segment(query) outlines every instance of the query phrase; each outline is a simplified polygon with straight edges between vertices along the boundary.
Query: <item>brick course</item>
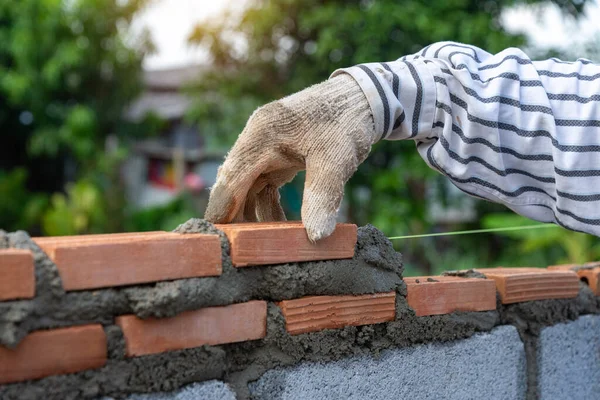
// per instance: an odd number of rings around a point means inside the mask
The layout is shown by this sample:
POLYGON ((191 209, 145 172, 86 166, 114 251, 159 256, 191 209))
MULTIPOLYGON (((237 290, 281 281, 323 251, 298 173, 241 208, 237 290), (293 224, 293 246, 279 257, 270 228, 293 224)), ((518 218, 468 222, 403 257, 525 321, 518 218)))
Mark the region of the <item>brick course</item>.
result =
POLYGON ((463 278, 447 276, 434 276, 432 277, 424 277, 404 278, 408 292, 407 299, 409 306, 415 310, 417 316, 448 314, 457 311, 483 311, 496 309, 496 288, 493 280, 473 278, 463 278))
POLYGON ((127 354, 130 357, 196 347, 204 345, 214 345, 261 339, 266 335, 266 323, 267 305, 265 301, 255 301, 220 307, 211 307, 182 313, 174 317, 161 319, 151 318, 143 320, 133 315, 120 316, 116 318, 116 322, 121 328, 125 337, 127 354))
MULTIPOLYGON (((580 279, 585 281, 596 296, 600 296, 600 285, 598 285, 600 274, 600 263, 591 263, 583 264, 582 267, 594 267, 592 268, 582 268, 575 271, 580 279)), ((551 266, 547 269, 554 270, 571 270, 579 265, 573 264, 565 265, 551 266)))
POLYGON ((579 280, 576 274, 571 271, 555 271, 539 268, 491 268, 476 270, 482 273, 488 278, 494 280, 503 304, 507 304, 527 301, 549 299, 572 298, 577 296, 579 289, 579 280))
POLYGON ((162 232, 136 234, 94 235, 79 237, 47 238, 33 239, 49 256, 56 264, 65 289, 69 291, 128 285, 160 281, 195 277, 218 276, 222 272, 220 242, 217 235, 194 234, 181 234, 162 232))
POLYGON ((290 300, 285 300, 278 303, 285 317, 287 331, 292 335, 328 329, 379 323, 395 320, 395 292, 353 296, 313 296, 290 300))

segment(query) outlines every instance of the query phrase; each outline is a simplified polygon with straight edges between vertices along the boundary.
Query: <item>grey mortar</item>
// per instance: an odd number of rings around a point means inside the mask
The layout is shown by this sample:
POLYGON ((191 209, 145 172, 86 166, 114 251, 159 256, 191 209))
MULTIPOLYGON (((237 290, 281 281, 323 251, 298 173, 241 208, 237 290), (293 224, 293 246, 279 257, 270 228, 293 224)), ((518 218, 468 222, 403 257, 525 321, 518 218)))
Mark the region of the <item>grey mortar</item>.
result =
MULTIPOLYGON (((228 244, 222 233, 224 287, 215 282, 222 278, 203 278, 213 281, 205 290, 227 289, 227 282, 245 282, 267 291, 274 298, 260 297, 272 301, 312 294, 357 294, 396 290, 396 321, 380 324, 321 331, 294 336, 287 334, 283 317, 278 307, 269 302, 267 336, 261 340, 218 346, 209 346, 125 359, 124 340, 119 328, 111 324, 116 310, 131 311, 136 304, 139 315, 172 315, 186 309, 241 301, 239 292, 220 294, 209 293, 187 287, 184 283, 188 281, 193 286, 201 279, 175 281, 177 285, 159 289, 170 282, 142 287, 94 291, 97 296, 105 296, 108 301, 93 301, 84 296, 83 312, 75 303, 70 309, 67 301, 78 301, 73 295, 91 296, 91 292, 58 294, 59 302, 52 307, 65 306, 60 316, 67 319, 74 310, 85 316, 95 315, 96 321, 108 318, 105 329, 108 337, 109 360, 106 366, 100 369, 8 385, 0 387, 0 398, 10 400, 95 398, 105 394, 119 399, 127 394, 173 390, 191 382, 215 379, 225 380, 234 387, 239 398, 249 398, 248 382, 258 379, 267 370, 277 367, 293 365, 302 361, 327 361, 367 353, 376 355, 384 349, 437 341, 444 342, 468 337, 477 332, 490 331, 495 325, 508 323, 516 326, 525 344, 533 349, 529 340, 544 326, 576 318, 579 314, 599 312, 600 306, 588 287, 583 285, 577 299, 530 302, 498 307, 497 311, 417 317, 405 301, 406 287, 400 279, 402 271, 399 255, 394 252, 389 242, 375 227, 360 228, 355 259, 329 262, 305 263, 266 267, 232 268, 228 254, 228 244), (289 283, 292 294, 286 293, 287 287, 269 288, 275 278, 289 283), (343 290, 337 293, 330 283, 333 278, 340 279, 343 290), (152 296, 165 296, 168 300, 152 301, 152 296), (134 291, 146 292, 132 301, 134 291), (370 286, 360 287, 365 275, 370 286), (200 298, 183 300, 184 296, 194 295, 200 298), (257 278, 265 280, 265 284, 256 283, 257 278), (349 267, 351 272, 337 271, 349 267), (244 281, 237 276, 247 276, 244 281)), ((180 232, 213 232, 214 227, 193 219, 179 228, 180 232)), ((42 252, 29 240, 29 245, 47 261, 42 252)), ((254 291, 240 288, 251 299, 254 291)), ((45 263, 44 268, 51 271, 54 264, 45 263)), ((36 273, 40 266, 36 256, 36 273)), ((45 322, 57 323, 50 317, 45 322)), ((528 363, 532 363, 532 356, 528 354, 528 363)), ((62 310, 54 308, 52 314, 62 310)), ((530 384, 536 382, 528 376, 530 384)))
POLYGON ((183 311, 242 302, 254 299, 276 301, 311 295, 362 294, 393 291, 406 292, 402 277, 402 259, 382 233, 371 226, 359 228, 355 255, 354 259, 297 263, 268 266, 233 268, 229 255, 229 244, 224 234, 203 220, 193 219, 177 228, 176 233, 218 233, 221 237, 223 272, 220 277, 193 278, 127 287, 64 293, 56 266, 25 232, 8 234, 9 247, 30 249, 34 253, 36 278, 36 297, 30 300, 0 302, 0 344, 13 348, 30 331, 47 328, 93 323, 112 324, 114 316, 133 313, 142 318, 173 316, 183 311))
POLYGON ((456 270, 446 271, 441 274, 444 276, 453 276, 467 278, 476 278, 487 279, 485 275, 482 273, 478 271, 471 269, 467 269, 469 270, 456 270))
MULTIPOLYGON (((230 282, 241 284, 254 281, 237 277, 248 274, 264 283, 256 283, 256 287, 266 291, 270 300, 298 297, 307 294, 355 294, 395 290, 398 294, 396 301, 397 320, 388 323, 330 330, 291 336, 286 332, 284 319, 279 308, 270 301, 268 309, 267 336, 261 340, 218 346, 209 346, 126 359, 124 338, 119 328, 109 323, 105 328, 107 334, 109 359, 104 368, 69 375, 48 377, 40 380, 0 386, 0 398, 9 400, 92 398, 105 395, 122 398, 125 394, 174 390, 188 383, 212 379, 223 379, 231 384, 241 399, 249 397, 247 382, 259 378, 267 369, 295 364, 301 361, 335 360, 351 355, 371 353, 376 355, 383 349, 433 341, 447 341, 471 336, 476 332, 491 330, 498 322, 498 312, 464 313, 417 318, 405 299, 406 288, 401 279, 402 269, 400 255, 394 252, 390 242, 374 227, 359 228, 355 259, 237 269, 230 265, 227 240, 222 236, 225 285, 230 282), (289 283, 289 288, 280 282, 289 283)), ((169 315, 186 309, 188 303, 183 304, 178 300, 183 294, 199 296, 190 308, 201 307, 203 303, 202 296, 213 294, 200 291, 186 292, 191 289, 184 285, 172 291, 168 301, 151 301, 151 296, 145 296, 145 307, 169 308, 164 314, 169 315)), ((194 219, 177 230, 181 232, 199 231, 211 232, 214 228, 194 219)), ((147 289, 149 294, 160 295, 159 284, 147 289)), ((213 282, 207 290, 228 289, 213 282)), ((230 304, 233 295, 218 297, 230 304)), ((134 288, 110 291, 115 295, 134 288)), ((207 278, 214 282, 221 278, 207 278)))
POLYGON ((527 362, 527 399, 532 400, 539 398, 538 379, 538 340, 542 328, 577 319, 580 315, 600 313, 600 298, 596 297, 588 286, 581 281, 578 296, 573 299, 558 299, 531 301, 506 305, 502 305, 498 296, 498 309, 500 313, 500 323, 505 324, 510 324, 516 327, 523 342, 524 342, 527 362))
POLYGON ((415 317, 413 311, 407 307, 404 297, 398 295, 397 308, 401 319, 388 323, 330 330, 291 336, 286 332, 284 319, 278 306, 269 302, 268 313, 267 336, 261 340, 218 346, 209 346, 125 359, 124 340, 118 326, 106 327, 110 359, 104 368, 67 375, 50 377, 39 380, 0 386, 0 398, 8 400, 30 400, 43 398, 47 400, 96 398, 100 396, 109 396, 119 399, 128 394, 170 391, 192 382, 216 379, 227 381, 237 393, 239 399, 249 399, 248 382, 259 378, 266 371, 276 367, 293 365, 302 361, 322 361, 337 360, 351 355, 368 354, 376 355, 384 349, 410 346, 415 343, 438 341, 443 342, 468 337, 477 332, 491 330, 498 322, 497 312, 465 313, 427 317, 415 317))

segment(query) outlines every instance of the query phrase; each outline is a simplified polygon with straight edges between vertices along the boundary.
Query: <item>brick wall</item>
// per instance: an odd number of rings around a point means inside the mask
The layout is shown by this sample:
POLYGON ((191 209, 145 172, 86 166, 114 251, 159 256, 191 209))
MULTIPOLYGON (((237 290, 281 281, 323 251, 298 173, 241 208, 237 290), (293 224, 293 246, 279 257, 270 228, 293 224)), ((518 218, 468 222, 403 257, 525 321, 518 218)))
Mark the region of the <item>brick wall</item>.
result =
MULTIPOLYGON (((386 398, 386 393, 425 399, 446 387, 444 398, 460 398, 495 384, 506 387, 486 394, 486 398, 537 398, 580 383, 566 378, 562 389, 560 376, 547 377, 549 358, 543 350, 545 343, 558 344, 547 332, 555 325, 577 319, 580 315, 600 313, 598 278, 600 268, 594 264, 541 268, 491 268, 444 276, 402 278, 402 260, 382 234, 373 228, 340 223, 331 237, 316 244, 309 242, 300 222, 213 226, 193 219, 174 232, 155 232, 30 239, 25 233, 6 234, 9 248, 0 249, 0 398, 92 398, 148 392, 188 391, 192 399, 210 388, 224 396, 265 398, 279 387, 281 398, 342 397, 370 393, 376 398, 386 398), (469 390, 469 376, 480 374, 480 385, 469 390), (549 381, 560 389, 540 390, 549 381), (387 354, 382 362, 372 358, 378 354, 387 354), (391 378, 390 369, 405 369, 391 378)), ((591 354, 600 354, 600 333, 584 324, 591 354)), ((600 371, 600 359, 583 360, 600 371)), ((571 355, 570 363, 577 366, 577 355, 571 355)))

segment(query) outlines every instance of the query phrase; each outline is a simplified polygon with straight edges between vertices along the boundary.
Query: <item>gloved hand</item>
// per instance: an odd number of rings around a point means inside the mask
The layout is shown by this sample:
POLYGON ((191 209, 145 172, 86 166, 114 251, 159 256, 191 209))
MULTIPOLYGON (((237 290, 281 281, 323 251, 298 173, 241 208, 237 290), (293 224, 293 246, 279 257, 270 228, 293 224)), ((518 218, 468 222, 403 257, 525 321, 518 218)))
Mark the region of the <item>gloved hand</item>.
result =
POLYGON ((224 223, 248 221, 281 221, 286 219, 280 204, 279 187, 292 180, 299 171, 307 169, 301 214, 309 239, 315 241, 330 235, 334 230, 338 211, 343 195, 344 185, 368 154, 372 145, 380 136, 375 133, 374 122, 368 102, 360 87, 350 75, 342 74, 290 96, 261 107, 254 112, 218 172, 216 183, 212 189, 204 219, 214 223, 224 223))

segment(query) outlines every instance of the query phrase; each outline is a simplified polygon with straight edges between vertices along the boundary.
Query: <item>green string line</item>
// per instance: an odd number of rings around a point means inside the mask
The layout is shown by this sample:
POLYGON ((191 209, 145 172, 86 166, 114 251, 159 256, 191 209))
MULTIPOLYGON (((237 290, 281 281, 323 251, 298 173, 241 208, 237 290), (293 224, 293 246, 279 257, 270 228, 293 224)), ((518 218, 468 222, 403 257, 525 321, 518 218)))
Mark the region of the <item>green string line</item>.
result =
POLYGON ((531 229, 550 228, 555 228, 559 225, 549 224, 541 224, 539 225, 533 225, 514 227, 497 228, 483 229, 471 230, 448 232, 425 234, 413 235, 390 237, 387 239, 392 240, 407 239, 420 238, 442 236, 449 236, 469 234, 480 233, 487 233, 509 231, 527 230, 531 229))

